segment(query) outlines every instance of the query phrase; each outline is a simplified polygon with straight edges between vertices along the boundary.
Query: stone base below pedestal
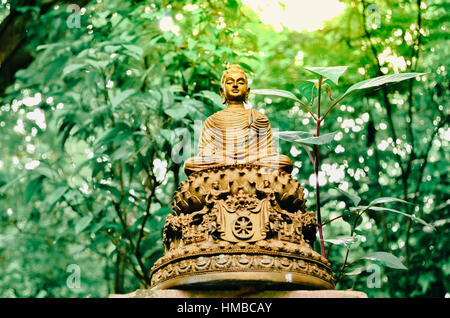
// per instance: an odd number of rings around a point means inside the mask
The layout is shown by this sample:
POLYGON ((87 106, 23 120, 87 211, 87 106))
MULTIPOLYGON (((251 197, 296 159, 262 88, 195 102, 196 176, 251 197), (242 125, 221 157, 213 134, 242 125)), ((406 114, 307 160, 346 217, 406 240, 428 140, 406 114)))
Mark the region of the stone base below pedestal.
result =
POLYGON ((296 290, 284 291, 270 290, 262 291, 251 288, 246 289, 229 291, 200 291, 169 289, 162 290, 150 289, 139 289, 134 292, 127 294, 111 294, 108 298, 367 298, 367 296, 364 292, 349 290, 344 291, 338 290, 296 290))

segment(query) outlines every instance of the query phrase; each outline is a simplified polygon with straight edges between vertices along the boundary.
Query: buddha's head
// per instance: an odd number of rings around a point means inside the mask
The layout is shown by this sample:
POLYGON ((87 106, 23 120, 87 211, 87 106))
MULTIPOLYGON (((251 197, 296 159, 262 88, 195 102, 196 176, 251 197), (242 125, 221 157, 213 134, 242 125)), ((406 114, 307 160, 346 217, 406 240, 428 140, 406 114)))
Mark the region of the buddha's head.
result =
POLYGON ((248 82, 247 77, 245 73, 239 65, 230 65, 224 72, 222 76, 221 83, 220 94, 222 97, 224 105, 227 101, 239 102, 247 102, 248 97, 250 90, 248 87, 248 82))

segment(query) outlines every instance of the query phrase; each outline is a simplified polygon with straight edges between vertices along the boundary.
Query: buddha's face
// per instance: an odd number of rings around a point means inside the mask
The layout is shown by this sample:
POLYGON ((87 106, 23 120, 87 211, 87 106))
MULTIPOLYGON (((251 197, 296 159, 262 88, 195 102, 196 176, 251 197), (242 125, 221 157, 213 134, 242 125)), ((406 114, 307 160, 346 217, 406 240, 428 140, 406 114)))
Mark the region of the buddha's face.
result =
POLYGON ((233 71, 228 71, 225 77, 222 88, 221 88, 220 92, 222 96, 225 100, 230 101, 245 102, 250 91, 247 85, 247 81, 246 77, 244 73, 240 71, 236 71, 232 70, 233 71))

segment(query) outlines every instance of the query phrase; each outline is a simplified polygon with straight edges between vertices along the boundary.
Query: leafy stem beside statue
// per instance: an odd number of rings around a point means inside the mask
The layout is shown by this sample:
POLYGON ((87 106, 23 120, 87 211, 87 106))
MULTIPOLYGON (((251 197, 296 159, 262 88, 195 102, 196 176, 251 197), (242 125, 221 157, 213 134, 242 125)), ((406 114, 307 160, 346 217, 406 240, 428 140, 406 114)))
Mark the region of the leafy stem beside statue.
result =
POLYGON ((388 267, 398 269, 407 269, 400 259, 393 255, 384 251, 372 253, 349 263, 349 256, 351 245, 357 241, 356 235, 365 234, 358 227, 362 221, 362 217, 368 210, 394 213, 405 216, 410 219, 431 227, 431 225, 411 214, 383 206, 384 203, 396 202, 407 204, 412 204, 399 198, 383 197, 376 199, 366 205, 360 205, 361 198, 341 189, 336 189, 353 203, 353 207, 343 211, 341 215, 327 221, 323 220, 320 202, 320 186, 319 181, 320 159, 320 148, 325 145, 329 147, 337 132, 332 132, 321 134, 321 130, 325 129, 325 120, 332 110, 347 97, 356 92, 406 80, 412 80, 424 73, 403 73, 381 76, 365 80, 352 85, 338 98, 333 98, 331 86, 338 84, 339 79, 346 70, 348 66, 337 66, 333 67, 305 67, 306 71, 312 72, 317 79, 301 81, 298 87, 299 98, 292 92, 276 89, 256 89, 251 92, 258 95, 269 95, 283 97, 293 100, 304 108, 308 112, 315 122, 315 133, 300 131, 280 131, 277 136, 281 139, 301 146, 305 149, 314 167, 317 224, 321 255, 328 258, 332 245, 338 245, 346 247, 345 258, 342 265, 335 279, 337 284, 345 275, 346 270, 358 262, 364 260, 377 261, 388 267), (322 228, 341 218, 351 226, 349 236, 342 236, 334 238, 325 238, 322 228), (328 253, 325 249, 325 243, 329 243, 328 253))

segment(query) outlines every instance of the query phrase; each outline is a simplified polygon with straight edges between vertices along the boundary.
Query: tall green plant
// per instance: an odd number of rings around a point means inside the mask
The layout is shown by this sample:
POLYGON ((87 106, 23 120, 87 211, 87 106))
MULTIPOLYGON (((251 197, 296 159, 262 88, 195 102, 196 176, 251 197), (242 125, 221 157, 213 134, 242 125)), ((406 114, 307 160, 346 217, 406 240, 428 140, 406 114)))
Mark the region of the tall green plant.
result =
MULTIPOLYGON (((277 134, 278 138, 300 145, 305 148, 314 167, 315 181, 317 226, 320 244, 320 252, 323 257, 327 257, 325 250, 325 242, 346 246, 347 250, 342 267, 336 278, 337 283, 344 274, 345 269, 349 267, 348 258, 351 244, 355 241, 354 236, 361 221, 361 216, 369 210, 392 212, 400 214, 429 226, 432 226, 421 219, 409 214, 400 211, 378 206, 381 204, 395 201, 409 204, 406 201, 390 197, 374 199, 367 207, 359 205, 361 198, 340 189, 337 189, 351 199, 355 206, 348 211, 345 211, 342 215, 329 221, 323 222, 323 217, 321 212, 319 179, 320 161, 320 146, 329 145, 333 140, 336 132, 321 134, 324 122, 329 113, 346 98, 355 93, 363 90, 376 88, 381 86, 406 80, 410 80, 425 74, 412 72, 380 76, 362 81, 351 85, 339 98, 333 99, 331 85, 338 85, 339 79, 348 67, 343 65, 333 67, 305 67, 305 69, 315 75, 317 79, 304 81, 299 85, 299 91, 303 94, 299 99, 293 92, 277 89, 258 89, 251 91, 255 94, 285 97, 293 100, 302 106, 311 116, 315 123, 315 133, 300 131, 282 131, 277 134), (324 239, 322 227, 342 217, 351 226, 350 237, 341 237, 333 239, 324 239), (325 89, 329 102, 328 105, 323 97, 325 89), (323 108, 327 110, 322 113, 323 108)), ((389 267, 401 269, 406 269, 399 259, 387 252, 379 252, 363 258, 364 259, 377 260, 389 267)))

